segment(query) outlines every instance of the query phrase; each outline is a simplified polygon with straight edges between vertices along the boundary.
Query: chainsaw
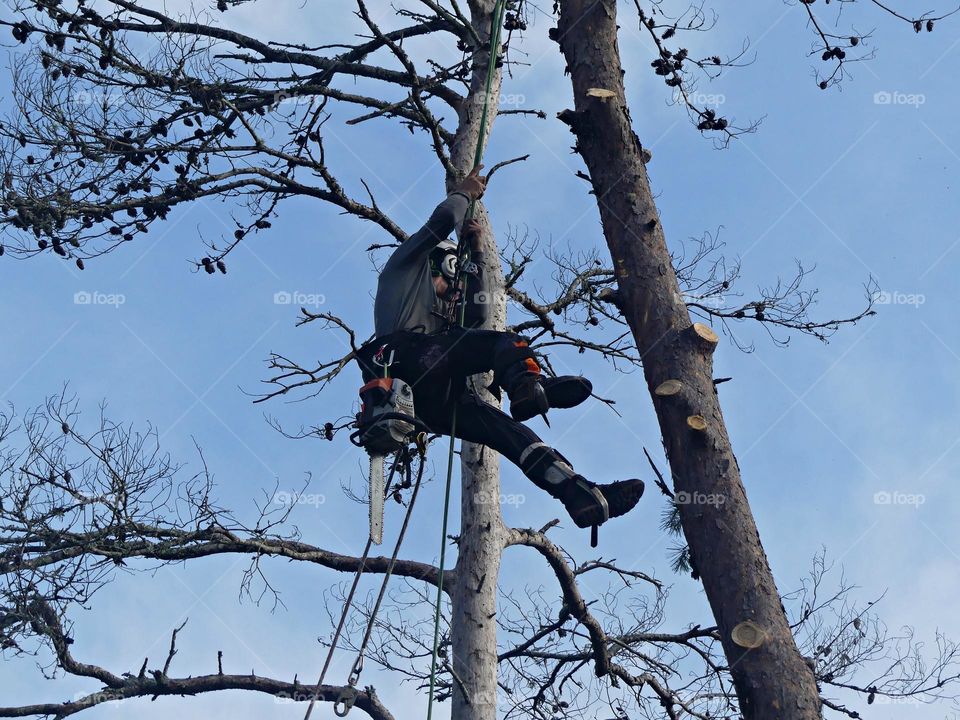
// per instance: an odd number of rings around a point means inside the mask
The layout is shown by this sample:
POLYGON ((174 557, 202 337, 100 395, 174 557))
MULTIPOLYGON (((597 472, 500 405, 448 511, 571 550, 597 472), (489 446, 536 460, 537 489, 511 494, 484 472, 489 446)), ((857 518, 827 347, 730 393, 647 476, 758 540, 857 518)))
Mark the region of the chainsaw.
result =
POLYGON ((374 544, 382 543, 385 499, 385 463, 387 455, 407 446, 418 424, 415 418, 412 388, 400 378, 383 377, 372 380, 360 388, 361 408, 357 420, 356 442, 366 450, 370 457, 369 489, 370 539, 374 544))

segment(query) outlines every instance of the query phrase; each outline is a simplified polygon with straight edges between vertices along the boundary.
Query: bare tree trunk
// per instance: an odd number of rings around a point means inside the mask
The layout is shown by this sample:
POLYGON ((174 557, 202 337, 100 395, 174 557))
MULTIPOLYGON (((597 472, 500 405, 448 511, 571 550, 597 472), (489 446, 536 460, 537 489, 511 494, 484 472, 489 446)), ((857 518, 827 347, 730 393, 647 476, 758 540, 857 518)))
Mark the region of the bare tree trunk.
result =
POLYGON ((682 504, 680 510, 685 536, 717 622, 744 718, 755 720, 815 720, 821 717, 819 696, 812 671, 799 654, 750 510, 724 422, 713 380, 712 355, 717 339, 709 329, 693 326, 679 290, 642 157, 642 147, 632 128, 625 97, 617 39, 616 0, 561 0, 559 39, 572 79, 576 109, 559 115, 577 136, 577 148, 586 163, 598 202, 603 229, 618 276, 619 304, 642 354, 644 373, 657 414, 676 490, 694 497, 716 496, 724 501, 682 504), (654 392, 668 379, 681 382, 679 393, 667 394, 654 392), (588 91, 592 87, 612 91, 612 96, 588 91), (738 626, 738 644, 731 635, 738 626))
MULTIPOLYGON (((454 677, 451 715, 454 720, 495 720, 497 705, 497 584, 506 534, 500 506, 499 455, 488 448, 463 442, 461 461, 461 517, 455 585, 452 590, 451 661, 454 677)), ((479 135, 486 88, 488 53, 482 51, 475 54, 470 92, 459 113, 459 125, 451 153, 451 163, 462 174, 472 169, 479 135)), ((477 203, 475 215, 484 225, 484 272, 495 300, 487 324, 488 328, 503 330, 505 326, 505 295, 503 291, 503 276, 488 216, 482 205, 477 203)), ((489 47, 493 0, 475 0, 470 3, 472 23, 485 47, 489 47)), ((497 112, 501 75, 498 69, 488 102, 488 134, 497 112)), ((488 400, 492 400, 486 388, 492 377, 478 376, 472 379, 473 390, 488 400)))

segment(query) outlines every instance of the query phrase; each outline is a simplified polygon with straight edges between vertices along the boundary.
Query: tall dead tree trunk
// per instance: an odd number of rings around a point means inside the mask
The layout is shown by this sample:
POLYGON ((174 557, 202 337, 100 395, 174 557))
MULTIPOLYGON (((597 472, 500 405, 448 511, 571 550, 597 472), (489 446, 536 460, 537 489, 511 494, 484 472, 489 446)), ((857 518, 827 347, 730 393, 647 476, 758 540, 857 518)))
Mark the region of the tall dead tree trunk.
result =
MULTIPOLYGON (((451 594, 452 604, 450 662, 454 676, 451 715, 454 720, 495 720, 497 705, 497 584, 506 534, 500 506, 499 455, 482 446, 463 442, 461 458, 461 518, 455 579, 451 594)), ((473 167, 484 104, 489 54, 481 50, 475 54, 470 90, 459 112, 459 124, 451 152, 451 164, 463 175, 473 167)), ((482 204, 477 203, 475 215, 484 225, 484 272, 495 300, 487 324, 487 328, 504 330, 506 318, 502 271, 488 215, 482 204)), ((489 46, 494 0, 475 0, 470 3, 472 24, 485 48, 489 46)), ((488 134, 496 117, 501 77, 498 69, 488 100, 488 134)), ((493 402, 486 387, 491 381, 490 377, 479 376, 472 381, 474 391, 493 402)), ((448 186, 456 179, 448 178, 448 186)))
POLYGON ((631 329, 643 359, 644 373, 657 415, 676 490, 694 497, 715 496, 725 501, 683 504, 679 507, 684 533, 722 636, 722 640, 744 717, 750 720, 815 720, 821 717, 819 695, 812 672, 797 650, 744 490, 713 383, 712 356, 718 338, 707 328, 693 325, 681 295, 643 162, 641 143, 633 131, 626 101, 617 40, 616 0, 562 0, 558 38, 572 78, 576 109, 560 114, 576 136, 578 151, 587 165, 600 212, 603 230, 618 276, 618 303, 631 329), (613 93, 589 92, 594 87, 613 93))

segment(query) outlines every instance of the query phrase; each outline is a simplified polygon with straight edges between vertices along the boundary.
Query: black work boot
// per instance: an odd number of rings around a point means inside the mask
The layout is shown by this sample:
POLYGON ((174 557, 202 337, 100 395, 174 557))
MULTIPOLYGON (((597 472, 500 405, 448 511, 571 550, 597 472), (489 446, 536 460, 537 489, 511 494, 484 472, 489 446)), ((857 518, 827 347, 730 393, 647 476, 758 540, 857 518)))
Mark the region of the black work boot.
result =
POLYGON ((538 375, 532 375, 519 382, 507 392, 510 399, 510 414, 515 420, 522 422, 536 416, 546 413, 550 406, 548 397, 545 388, 538 375))
POLYGON ((510 399, 510 413, 514 419, 521 422, 545 413, 550 408, 570 408, 578 405, 591 396, 592 384, 585 378, 578 376, 543 377, 538 375, 533 375, 523 381, 509 393, 510 399))
POLYGON ((597 485, 588 481, 580 475, 575 475, 568 480, 560 493, 560 498, 575 524, 582 528, 599 526, 611 518, 624 515, 636 506, 644 491, 644 483, 638 479, 625 480, 603 485, 597 485))

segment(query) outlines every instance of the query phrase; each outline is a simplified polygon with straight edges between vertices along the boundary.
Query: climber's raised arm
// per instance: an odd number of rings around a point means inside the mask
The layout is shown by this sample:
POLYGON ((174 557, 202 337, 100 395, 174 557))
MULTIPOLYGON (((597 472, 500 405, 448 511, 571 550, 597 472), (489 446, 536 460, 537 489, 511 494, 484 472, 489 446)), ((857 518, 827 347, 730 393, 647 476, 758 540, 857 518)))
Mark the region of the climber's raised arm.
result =
POLYGON ((471 201, 481 197, 486 187, 486 179, 480 175, 481 164, 463 179, 445 200, 438 205, 422 228, 408 238, 392 255, 389 262, 395 265, 403 265, 422 262, 436 245, 446 239, 462 222, 471 201))

